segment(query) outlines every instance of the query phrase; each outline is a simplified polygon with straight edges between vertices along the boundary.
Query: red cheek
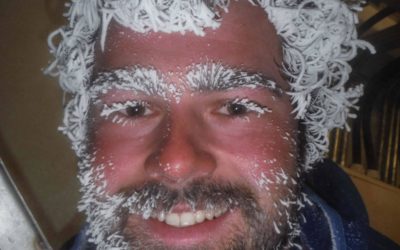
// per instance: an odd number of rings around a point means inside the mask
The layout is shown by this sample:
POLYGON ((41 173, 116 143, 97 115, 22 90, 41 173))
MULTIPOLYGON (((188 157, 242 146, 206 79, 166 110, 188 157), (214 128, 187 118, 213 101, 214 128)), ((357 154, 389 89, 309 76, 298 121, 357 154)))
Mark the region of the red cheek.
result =
POLYGON ((150 130, 138 136, 137 128, 128 125, 124 126, 107 121, 97 123, 96 127, 96 131, 93 136, 93 151, 96 151, 94 166, 102 164, 106 166, 104 170, 105 176, 105 180, 107 183, 107 191, 110 193, 114 193, 125 187, 143 182, 145 174, 143 167, 146 158, 159 141, 161 134, 156 129, 150 130))
POLYGON ((243 157, 248 156, 264 156, 267 158, 285 158, 289 153, 294 154, 295 152, 295 146, 297 139, 294 138, 295 130, 294 126, 286 125, 288 126, 283 125, 283 121, 276 120, 268 118, 268 121, 260 118, 260 120, 248 122, 244 121, 239 125, 235 124, 224 124, 212 127, 207 129, 203 138, 215 144, 215 148, 222 148, 234 155, 243 157))
POLYGON ((229 126, 221 126, 220 128, 208 129, 203 138, 208 141, 212 151, 220 152, 220 158, 221 165, 227 165, 224 170, 225 173, 219 172, 221 175, 230 176, 235 179, 239 176, 256 185, 263 176, 270 179, 274 178, 276 171, 284 170, 289 176, 294 173, 296 165, 297 146, 296 129, 295 123, 285 123, 281 119, 271 119, 267 122, 264 120, 260 119, 259 124, 255 123, 249 123, 239 130, 229 129, 229 126))

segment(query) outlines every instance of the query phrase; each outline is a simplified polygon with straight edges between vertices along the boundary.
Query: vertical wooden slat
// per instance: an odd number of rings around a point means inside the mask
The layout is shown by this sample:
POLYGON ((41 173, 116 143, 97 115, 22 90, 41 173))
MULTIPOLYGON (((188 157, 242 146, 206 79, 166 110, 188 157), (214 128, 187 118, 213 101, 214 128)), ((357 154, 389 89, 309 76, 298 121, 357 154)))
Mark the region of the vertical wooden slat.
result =
POLYGON ((393 152, 393 164, 392 168, 393 170, 392 183, 395 185, 397 185, 399 181, 398 178, 399 164, 398 155, 399 157, 399 153, 400 133, 400 108, 397 108, 396 120, 395 127, 394 149, 393 152))
POLYGON ((334 131, 334 137, 335 135, 333 152, 332 160, 336 162, 337 164, 338 162, 339 149, 340 139, 340 132, 338 128, 337 127, 334 131))
POLYGON ((385 176, 384 181, 390 184, 391 182, 392 171, 391 164, 392 160, 393 144, 395 123, 396 111, 394 104, 391 108, 390 113, 390 122, 388 140, 388 144, 386 157, 385 172, 385 176))
POLYGON ((383 105, 383 113, 381 119, 381 128, 379 137, 380 143, 379 151, 378 156, 378 168, 380 172, 381 180, 384 180, 384 163, 385 165, 384 156, 384 150, 386 139, 386 135, 385 131, 387 126, 386 122, 388 117, 388 106, 389 106, 387 101, 385 101, 383 105))
POLYGON ((348 142, 349 132, 346 130, 344 130, 343 133, 342 147, 340 148, 342 149, 341 152, 342 157, 341 158, 340 165, 343 167, 347 167, 348 149, 348 142))

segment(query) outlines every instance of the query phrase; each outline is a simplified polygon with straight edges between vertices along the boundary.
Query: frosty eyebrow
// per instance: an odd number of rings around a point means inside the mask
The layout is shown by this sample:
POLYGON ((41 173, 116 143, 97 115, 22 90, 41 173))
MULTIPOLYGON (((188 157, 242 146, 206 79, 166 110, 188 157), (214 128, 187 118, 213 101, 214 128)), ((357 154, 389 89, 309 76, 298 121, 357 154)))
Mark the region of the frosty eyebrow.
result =
MULTIPOLYGON (((98 99, 100 95, 105 94, 112 89, 125 90, 137 92, 151 96, 159 96, 166 99, 168 94, 174 96, 178 99, 181 94, 181 89, 172 84, 167 83, 163 80, 163 76, 157 70, 147 67, 136 66, 131 68, 113 69, 115 70, 100 72, 96 74, 89 88, 90 97, 93 99, 98 99)), ((254 89, 258 87, 262 87, 266 88, 272 92, 274 96, 281 97, 284 92, 276 82, 260 73, 255 73, 239 69, 224 66, 218 63, 209 63, 207 64, 200 64, 192 66, 186 75, 187 86, 193 91, 222 91, 242 87, 250 88, 254 89)))
POLYGON ((283 90, 276 82, 260 73, 254 73, 249 71, 228 67, 218 63, 214 63, 210 64, 199 64, 194 66, 187 75, 187 79, 190 87, 193 91, 222 91, 242 87, 253 88, 264 87, 272 91, 277 97, 281 97, 284 92, 283 90))
POLYGON ((109 71, 105 71, 97 73, 94 78, 89 89, 90 97, 96 99, 102 94, 106 93, 112 89, 126 90, 138 92, 151 96, 160 96, 166 98, 166 94, 170 87, 170 85, 164 82, 160 73, 158 73, 155 69, 146 67, 134 66, 136 67, 128 68, 116 69, 109 71))

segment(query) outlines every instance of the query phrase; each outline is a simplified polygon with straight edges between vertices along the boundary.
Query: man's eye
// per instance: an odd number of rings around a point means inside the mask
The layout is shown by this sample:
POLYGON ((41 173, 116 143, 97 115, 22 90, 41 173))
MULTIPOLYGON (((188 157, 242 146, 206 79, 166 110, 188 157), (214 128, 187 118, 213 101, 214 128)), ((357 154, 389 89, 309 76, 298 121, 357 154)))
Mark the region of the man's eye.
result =
POLYGON ((248 111, 247 107, 245 105, 237 103, 228 103, 226 109, 228 114, 234 116, 238 116, 246 114, 248 111))
POLYGON ((140 104, 138 104, 134 106, 129 106, 122 110, 120 112, 127 116, 132 117, 139 117, 148 115, 152 114, 152 112, 148 106, 140 104))
POLYGON ((128 118, 139 118, 143 117, 148 116, 154 113, 150 106, 147 102, 143 101, 126 101, 128 102, 114 103, 110 105, 104 105, 102 110, 101 111, 100 116, 105 117, 106 119, 110 117, 110 116, 114 116, 113 120, 117 118, 114 117, 116 116, 120 116, 128 118))
POLYGON ((271 112, 271 110, 264 106, 254 101, 252 101, 246 98, 236 98, 236 99, 229 101, 222 106, 218 111, 219 113, 230 116, 242 116, 247 115, 251 113, 254 113, 259 117, 264 114, 268 112, 271 112))

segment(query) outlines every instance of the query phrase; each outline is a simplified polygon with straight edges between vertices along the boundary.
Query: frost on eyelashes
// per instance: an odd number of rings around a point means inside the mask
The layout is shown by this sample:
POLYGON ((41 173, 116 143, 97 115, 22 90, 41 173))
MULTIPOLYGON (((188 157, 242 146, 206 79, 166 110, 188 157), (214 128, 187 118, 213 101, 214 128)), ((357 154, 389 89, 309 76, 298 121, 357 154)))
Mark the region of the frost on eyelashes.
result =
POLYGON ((256 113, 257 117, 260 117, 266 113, 269 113, 273 111, 267 107, 261 105, 257 103, 246 98, 235 98, 234 100, 229 103, 230 104, 238 104, 242 105, 249 111, 256 113))
MULTIPOLYGON (((144 107, 146 110, 149 105, 148 103, 144 101, 139 101, 133 100, 131 101, 113 103, 110 105, 104 104, 102 109, 100 113, 100 116, 105 118, 106 119, 110 119, 110 116, 115 115, 111 118, 113 123, 122 124, 122 126, 125 126, 129 121, 124 117, 120 117, 115 114, 122 113, 126 116, 129 116, 129 111, 127 111, 129 108, 144 107)), ((145 113, 140 115, 147 115, 145 110, 145 113)))
POLYGON ((105 118, 107 119, 111 114, 124 110, 129 107, 134 107, 140 105, 148 105, 144 102, 140 101, 128 101, 124 102, 113 103, 110 105, 104 104, 100 114, 100 116, 105 118))

